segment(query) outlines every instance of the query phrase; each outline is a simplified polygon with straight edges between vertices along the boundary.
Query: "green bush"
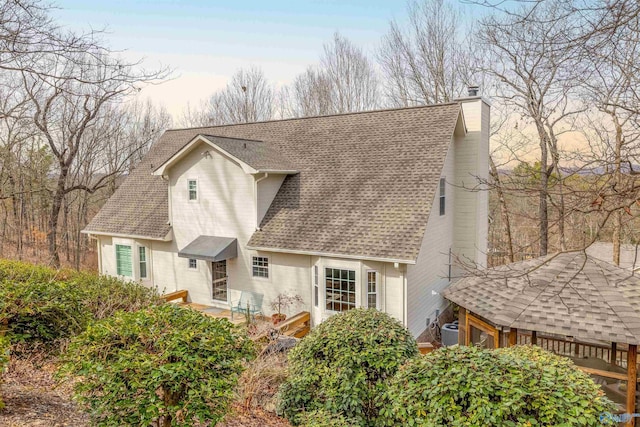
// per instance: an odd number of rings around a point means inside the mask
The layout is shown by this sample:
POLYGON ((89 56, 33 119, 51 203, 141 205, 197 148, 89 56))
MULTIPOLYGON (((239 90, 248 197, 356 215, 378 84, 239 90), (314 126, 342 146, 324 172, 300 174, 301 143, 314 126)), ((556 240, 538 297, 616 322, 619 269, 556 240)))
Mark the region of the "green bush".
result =
POLYGON ((7 322, 8 333, 12 341, 16 343, 23 342, 34 344, 50 344, 58 340, 72 336, 80 332, 84 329, 91 318, 90 314, 83 303, 83 292, 74 285, 61 282, 27 282, 5 281, 0 284, 0 320, 7 322))
POLYGON ((85 332, 73 339, 63 360, 60 376, 70 374, 81 377, 74 390, 77 398, 86 405, 95 424, 103 426, 147 426, 152 424, 162 426, 192 426, 198 421, 210 421, 213 425, 225 415, 233 395, 233 389, 242 370, 243 362, 254 355, 254 345, 248 338, 225 319, 216 319, 169 304, 163 304, 132 313, 120 313, 89 326, 85 332))
POLYGON ((64 269, 58 270, 47 267, 14 260, 0 259, 0 281, 13 281, 20 282, 35 281, 39 282, 56 281, 63 281, 76 274, 74 270, 64 269))
POLYGON ((125 281, 109 276, 100 276, 93 273, 82 272, 76 273, 69 279, 69 283, 79 288, 83 295, 83 304, 89 311, 93 319, 103 319, 112 315, 118 311, 135 311, 152 305, 159 304, 161 301, 155 289, 148 288, 138 283, 125 281))
POLYGON ((7 322, 9 336, 14 343, 25 343, 31 345, 44 344, 50 346, 58 341, 75 335, 84 330, 90 321, 107 317, 119 310, 132 311, 157 303, 159 299, 155 291, 135 283, 125 282, 114 278, 88 273, 80 273, 67 270, 59 271, 48 268, 20 262, 0 260, 0 321, 7 322))
POLYGON ((281 387, 279 397, 279 411, 294 424, 300 424, 299 415, 306 411, 323 410, 332 415, 339 415, 354 421, 356 425, 375 426, 379 408, 379 397, 385 390, 386 382, 406 360, 418 354, 417 345, 410 333, 397 321, 377 310, 355 309, 332 317, 311 331, 289 354, 289 378, 281 387))
MULTIPOLYGON (((2 376, 9 362, 9 340, 4 335, 0 335, 0 386, 2 382, 2 376)), ((4 403, 2 399, 1 390, 0 391, 0 412, 4 407, 4 403)))
POLYGON ((413 359, 403 367, 392 380, 386 395, 387 406, 381 412, 381 425, 455 426, 598 426, 600 413, 612 410, 612 404, 588 375, 578 370, 569 359, 545 351, 538 347, 523 346, 494 350, 486 350, 475 347, 454 346, 435 351, 423 357, 413 359))
POLYGON ((298 417, 300 424, 305 427, 350 427, 357 424, 350 422, 341 415, 339 414, 333 414, 323 410, 318 410, 314 411, 301 413, 298 417))

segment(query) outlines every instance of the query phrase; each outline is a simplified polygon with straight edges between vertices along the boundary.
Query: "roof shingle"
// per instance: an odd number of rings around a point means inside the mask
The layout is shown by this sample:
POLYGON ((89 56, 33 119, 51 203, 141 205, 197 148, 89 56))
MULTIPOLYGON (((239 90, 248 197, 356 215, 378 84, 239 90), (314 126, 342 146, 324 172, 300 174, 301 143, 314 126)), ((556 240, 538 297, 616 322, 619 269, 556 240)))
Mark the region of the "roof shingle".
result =
POLYGON ((443 291, 444 297, 498 325, 575 337, 584 340, 593 340, 633 344, 640 344, 640 279, 628 271, 592 257, 580 251, 548 256, 492 268, 473 276, 462 278, 443 291))
POLYGON ((236 154, 245 143, 228 138, 251 140, 258 145, 246 163, 273 167, 274 153, 286 153, 281 161, 293 166, 301 173, 287 176, 261 224, 261 230, 254 233, 248 244, 253 247, 412 261, 417 258, 443 165, 461 109, 459 102, 430 106, 213 127, 167 131, 153 147, 133 173, 128 177, 86 228, 86 232, 143 236, 159 240, 169 233, 166 181, 150 174, 199 134, 224 138, 224 149, 236 154))

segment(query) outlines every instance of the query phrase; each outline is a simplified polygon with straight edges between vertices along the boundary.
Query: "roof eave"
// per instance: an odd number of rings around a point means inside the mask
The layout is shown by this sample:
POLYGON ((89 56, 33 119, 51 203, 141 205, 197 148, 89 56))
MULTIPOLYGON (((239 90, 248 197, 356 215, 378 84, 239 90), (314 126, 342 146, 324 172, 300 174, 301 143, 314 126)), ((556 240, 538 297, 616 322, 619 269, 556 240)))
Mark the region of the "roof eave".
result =
POLYGON ((85 230, 81 230, 81 234, 86 234, 90 236, 104 236, 124 238, 130 238, 144 240, 148 240, 168 242, 173 240, 173 234, 171 229, 164 237, 158 237, 139 235, 134 234, 118 233, 104 232, 89 230, 83 229, 85 230))
POLYGON ((304 250, 258 246, 252 245, 246 245, 247 249, 268 252, 287 253, 301 255, 306 255, 330 257, 338 258, 353 259, 371 261, 416 265, 416 260, 410 260, 398 258, 386 257, 379 257, 364 255, 359 255, 335 253, 324 252, 320 251, 304 250))
POLYGON ((287 174, 296 174, 300 172, 297 170, 289 170, 269 169, 259 168, 257 169, 236 157, 207 138, 207 135, 197 135, 181 149, 161 165, 153 171, 152 175, 162 176, 166 176, 168 169, 180 161, 183 157, 187 155, 198 142, 203 142, 209 145, 210 147, 239 165, 246 174, 270 173, 287 174))

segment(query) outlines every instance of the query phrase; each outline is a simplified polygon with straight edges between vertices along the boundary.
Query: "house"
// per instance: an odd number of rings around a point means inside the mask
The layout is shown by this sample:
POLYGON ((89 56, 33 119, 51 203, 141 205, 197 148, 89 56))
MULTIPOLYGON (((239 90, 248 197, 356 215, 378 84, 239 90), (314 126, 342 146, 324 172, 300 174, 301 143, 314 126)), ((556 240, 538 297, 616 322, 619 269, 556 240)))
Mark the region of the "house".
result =
POLYGON ((264 295, 263 313, 269 314, 269 302, 282 292, 301 295, 305 305, 315 325, 334 313, 360 306, 377 308, 397 318, 417 336, 426 328, 426 321, 447 304, 440 294, 456 271, 451 259, 457 256, 485 265, 487 229, 487 191, 477 191, 478 180, 487 178, 490 105, 481 97, 474 96, 453 102, 426 106, 306 118, 167 131, 84 230, 97 240, 100 273, 136 280, 165 292, 186 289, 194 303, 225 307, 245 290, 264 295))

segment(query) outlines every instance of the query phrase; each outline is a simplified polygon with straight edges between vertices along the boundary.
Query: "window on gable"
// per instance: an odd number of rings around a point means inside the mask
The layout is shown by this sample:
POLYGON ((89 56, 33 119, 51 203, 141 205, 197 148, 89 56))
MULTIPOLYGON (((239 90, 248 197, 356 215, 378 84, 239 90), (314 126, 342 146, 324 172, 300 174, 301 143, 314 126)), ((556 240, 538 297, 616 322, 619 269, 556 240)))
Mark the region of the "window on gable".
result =
POLYGON ((254 256, 252 259, 252 267, 253 277, 269 278, 269 262, 268 257, 263 257, 254 256))
POLYGON ((131 246, 127 245, 116 245, 116 260, 117 274, 120 276, 133 277, 133 272, 132 251, 131 246))
POLYGON ((446 182, 444 177, 440 179, 439 192, 439 201, 440 203, 439 208, 439 212, 440 216, 445 215, 445 186, 446 182))
POLYGON ((142 279, 147 278, 147 262, 146 251, 146 247, 140 246, 139 249, 139 264, 140 278, 142 279))
POLYGON ((195 259, 188 259, 188 265, 189 269, 197 269, 197 260, 195 259))
POLYGON ((355 271, 338 269, 325 268, 326 290, 326 309, 332 311, 346 311, 355 308, 356 304, 356 290, 355 271))
POLYGON ((190 201, 196 201, 197 199, 197 180, 188 180, 188 191, 189 195, 188 196, 190 201))

